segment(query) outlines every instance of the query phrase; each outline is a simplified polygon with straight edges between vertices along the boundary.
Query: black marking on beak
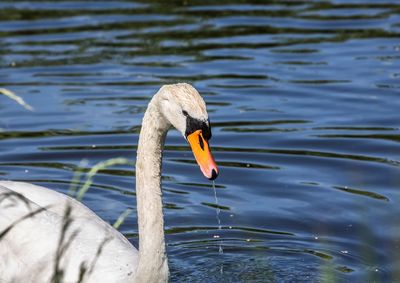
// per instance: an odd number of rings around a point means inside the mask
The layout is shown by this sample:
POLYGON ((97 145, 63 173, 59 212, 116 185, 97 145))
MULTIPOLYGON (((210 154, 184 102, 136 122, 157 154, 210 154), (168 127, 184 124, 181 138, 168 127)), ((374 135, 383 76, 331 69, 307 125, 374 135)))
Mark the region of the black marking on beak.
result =
POLYGON ((192 133, 198 130, 201 130, 203 136, 206 141, 210 140, 212 136, 211 131, 211 125, 209 121, 202 121, 194 118, 187 114, 186 119, 186 128, 185 135, 186 137, 192 133))
POLYGON ((201 133, 199 136, 199 144, 202 150, 204 151, 204 144, 203 140, 201 136, 201 133))

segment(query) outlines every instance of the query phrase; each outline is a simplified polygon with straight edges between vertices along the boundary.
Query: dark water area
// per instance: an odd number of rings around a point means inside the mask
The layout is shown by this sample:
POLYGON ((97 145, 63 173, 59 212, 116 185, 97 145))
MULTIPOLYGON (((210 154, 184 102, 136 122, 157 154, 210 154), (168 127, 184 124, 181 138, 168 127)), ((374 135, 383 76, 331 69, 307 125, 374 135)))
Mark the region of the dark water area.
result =
MULTIPOLYGON (((167 138, 163 164, 163 181, 166 231, 172 282, 400 282, 400 276, 400 16, 400 1, 336 1, 0 1, 0 85, 23 97, 36 111, 30 112, 4 96, 0 96, 0 179, 25 180, 66 193, 76 170, 87 170, 96 163, 115 157, 124 157, 134 162, 142 116, 151 96, 165 83, 192 82, 206 100, 213 129, 211 145, 221 173, 216 184, 222 229, 218 230, 212 184, 202 176, 186 142, 177 131, 171 131, 167 138), (220 243, 224 251, 223 255, 217 253, 220 243)), ((121 165, 100 171, 83 202, 112 224, 126 208, 136 208, 134 169, 132 165, 121 165)), ((137 247, 137 214, 131 213, 120 229, 137 247)))

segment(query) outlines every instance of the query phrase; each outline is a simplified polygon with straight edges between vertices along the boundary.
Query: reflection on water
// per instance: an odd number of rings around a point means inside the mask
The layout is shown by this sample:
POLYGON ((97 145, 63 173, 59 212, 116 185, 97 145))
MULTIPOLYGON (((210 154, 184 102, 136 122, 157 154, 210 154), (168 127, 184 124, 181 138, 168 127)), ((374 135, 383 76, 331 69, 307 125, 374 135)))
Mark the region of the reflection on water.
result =
MULTIPOLYGON (((221 172, 216 184, 219 204, 215 204, 211 184, 201 176, 187 145, 178 132, 173 131, 168 135, 163 167, 166 227, 173 282, 319 282, 323 281, 392 282, 400 280, 397 217, 399 213, 399 117, 400 1, 288 1, 268 2, 227 0, 216 3, 205 1, 45 1, 0 2, 0 86, 14 91, 35 108, 34 112, 25 111, 12 101, 0 96, 0 176, 5 179, 28 180, 66 193, 75 170, 86 171, 101 160, 121 156, 134 160, 142 115, 151 96, 162 84, 186 81, 195 85, 207 101, 213 127, 212 147, 221 172), (220 209, 221 231, 215 217, 215 208, 220 209), (224 251, 223 258, 217 254, 220 242, 224 251), (90 163, 84 168, 80 165, 84 158, 90 163)), ((135 208, 134 189, 134 169, 128 164, 100 171, 84 202, 109 222, 113 222, 127 208, 135 208)), ((132 213, 120 229, 137 245, 136 214, 132 213)))

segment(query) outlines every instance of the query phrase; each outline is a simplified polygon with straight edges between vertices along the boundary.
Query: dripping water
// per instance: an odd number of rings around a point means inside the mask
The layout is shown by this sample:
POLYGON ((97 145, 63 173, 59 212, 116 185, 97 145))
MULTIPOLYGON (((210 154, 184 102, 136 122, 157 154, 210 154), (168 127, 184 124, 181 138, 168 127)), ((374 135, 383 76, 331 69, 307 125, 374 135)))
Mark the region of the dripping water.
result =
MULTIPOLYGON (((216 208, 216 217, 218 225, 218 231, 221 232, 222 229, 220 217, 220 210, 218 202, 217 194, 215 185, 215 181, 212 181, 214 193, 216 208)), ((219 253, 221 256, 223 255, 222 240, 220 240, 219 243, 219 253)), ((223 274, 223 264, 221 264, 220 269, 220 273, 223 274)), ((218 238, 220 238, 220 235, 218 235, 218 238)), ((218 233, 220 234, 222 233, 218 233)))

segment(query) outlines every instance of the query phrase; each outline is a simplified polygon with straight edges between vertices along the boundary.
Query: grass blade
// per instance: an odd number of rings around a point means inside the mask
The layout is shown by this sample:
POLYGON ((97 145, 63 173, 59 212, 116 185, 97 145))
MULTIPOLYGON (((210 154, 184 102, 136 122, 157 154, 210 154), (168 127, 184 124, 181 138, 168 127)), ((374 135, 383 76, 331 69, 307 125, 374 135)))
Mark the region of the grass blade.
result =
POLYGON ((33 107, 26 103, 22 98, 18 96, 14 93, 11 91, 4 88, 0 88, 0 94, 2 94, 17 102, 18 104, 22 106, 26 109, 30 111, 32 111, 34 110, 33 107))

